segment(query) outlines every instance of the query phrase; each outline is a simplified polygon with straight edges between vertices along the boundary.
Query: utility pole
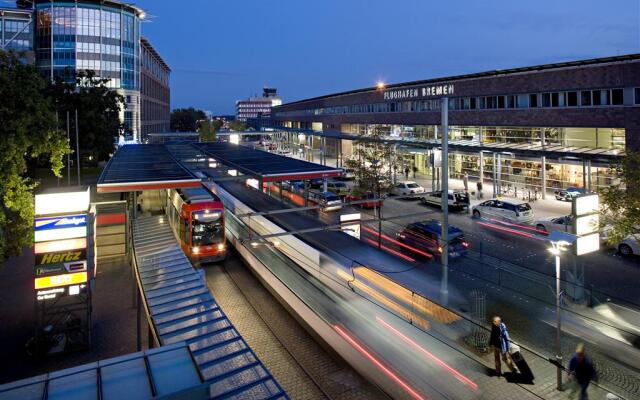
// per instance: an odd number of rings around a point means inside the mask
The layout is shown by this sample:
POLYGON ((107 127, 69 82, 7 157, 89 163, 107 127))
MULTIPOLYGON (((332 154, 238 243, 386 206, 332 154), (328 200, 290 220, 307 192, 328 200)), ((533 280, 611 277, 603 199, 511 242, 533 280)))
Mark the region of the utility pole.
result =
POLYGON ((79 144, 78 123, 78 113, 76 108, 75 110, 75 124, 76 146, 76 150, 77 172, 77 185, 79 186, 81 185, 80 164, 80 157, 79 144))
POLYGON ((442 171, 442 192, 441 196, 443 216, 441 228, 441 257, 442 271, 441 292, 444 304, 448 304, 448 232, 449 228, 448 219, 448 178, 449 174, 448 167, 448 97, 443 97, 441 101, 442 149, 441 159, 442 171))
MULTIPOLYGON (((67 178, 68 186, 70 186, 70 179, 71 181, 70 174, 70 151, 67 155, 67 178)), ((69 112, 68 110, 66 114, 67 120, 67 137, 69 145, 70 147, 70 125, 69 116, 69 112)))

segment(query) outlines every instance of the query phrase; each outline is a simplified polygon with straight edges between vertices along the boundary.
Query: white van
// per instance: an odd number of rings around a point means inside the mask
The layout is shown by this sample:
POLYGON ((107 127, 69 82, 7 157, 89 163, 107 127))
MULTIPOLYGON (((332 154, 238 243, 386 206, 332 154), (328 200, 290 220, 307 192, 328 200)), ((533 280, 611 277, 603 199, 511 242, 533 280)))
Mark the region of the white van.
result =
POLYGON ((495 219, 501 221, 505 221, 517 223, 532 223, 534 220, 534 213, 531 207, 528 203, 516 200, 507 200, 491 199, 483 202, 473 207, 472 208, 472 215, 476 218, 480 218, 495 219))

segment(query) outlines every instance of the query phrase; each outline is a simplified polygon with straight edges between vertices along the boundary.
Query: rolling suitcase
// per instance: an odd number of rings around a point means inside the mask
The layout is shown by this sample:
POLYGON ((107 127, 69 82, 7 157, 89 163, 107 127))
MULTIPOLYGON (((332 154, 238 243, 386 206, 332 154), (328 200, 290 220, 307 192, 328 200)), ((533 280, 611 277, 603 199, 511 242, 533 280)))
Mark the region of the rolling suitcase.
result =
POLYGON ((512 361, 514 362, 520 373, 523 378, 528 381, 533 381, 534 377, 533 373, 528 364, 524 358, 518 346, 511 346, 518 348, 512 349, 511 353, 510 353, 512 361))

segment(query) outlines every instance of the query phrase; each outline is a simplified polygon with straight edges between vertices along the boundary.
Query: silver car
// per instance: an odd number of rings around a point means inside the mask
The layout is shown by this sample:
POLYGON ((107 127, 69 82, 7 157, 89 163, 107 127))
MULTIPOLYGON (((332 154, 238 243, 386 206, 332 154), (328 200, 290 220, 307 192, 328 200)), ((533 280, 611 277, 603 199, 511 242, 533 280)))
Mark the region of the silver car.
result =
POLYGON ((500 221, 504 221, 516 223, 523 223, 528 224, 534 222, 534 213, 531 207, 528 203, 516 200, 509 200, 492 199, 483 202, 473 207, 472 208, 472 215, 476 218, 481 218, 494 219, 500 221))

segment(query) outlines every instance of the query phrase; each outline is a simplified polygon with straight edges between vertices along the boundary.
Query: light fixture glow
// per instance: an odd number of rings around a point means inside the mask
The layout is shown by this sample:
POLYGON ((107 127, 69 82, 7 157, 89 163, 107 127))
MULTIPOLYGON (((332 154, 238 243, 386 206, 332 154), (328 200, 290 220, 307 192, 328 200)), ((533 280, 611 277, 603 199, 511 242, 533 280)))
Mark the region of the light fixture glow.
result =
POLYGON ((89 187, 84 191, 80 191, 60 193, 45 193, 35 195, 35 214, 38 215, 63 214, 77 212, 88 211, 90 200, 90 196, 89 187))
POLYGON ((34 285, 36 290, 69 285, 83 283, 87 282, 87 271, 79 272, 45 277, 35 278, 34 285))
POLYGON ((385 83, 382 81, 378 81, 376 85, 377 89, 381 90, 385 88, 385 83))

